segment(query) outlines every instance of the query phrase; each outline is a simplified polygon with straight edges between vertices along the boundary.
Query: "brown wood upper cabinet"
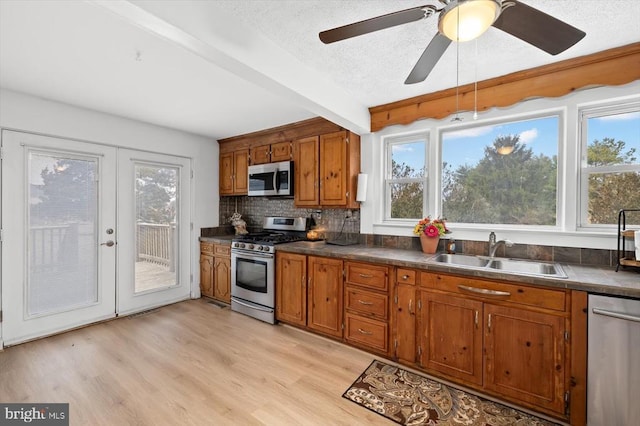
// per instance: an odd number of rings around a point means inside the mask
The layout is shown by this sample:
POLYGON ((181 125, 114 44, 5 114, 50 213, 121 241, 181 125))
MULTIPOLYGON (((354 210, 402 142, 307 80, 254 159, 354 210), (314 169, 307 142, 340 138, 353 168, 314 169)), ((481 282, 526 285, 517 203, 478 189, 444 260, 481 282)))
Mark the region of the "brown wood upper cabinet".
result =
POLYGON ((314 137, 310 137, 294 141, 294 203, 296 207, 316 207, 325 206, 349 208, 358 208, 359 204, 355 200, 358 174, 360 169, 360 137, 352 132, 344 131, 339 131, 314 137))
POLYGON ((251 148, 251 165, 260 164, 271 163, 275 162, 288 161, 292 159, 292 143, 287 141, 278 143, 256 146, 251 148))
POLYGON ((246 195, 248 192, 248 178, 249 150, 247 149, 239 150, 220 154, 219 181, 219 187, 220 195, 246 195))

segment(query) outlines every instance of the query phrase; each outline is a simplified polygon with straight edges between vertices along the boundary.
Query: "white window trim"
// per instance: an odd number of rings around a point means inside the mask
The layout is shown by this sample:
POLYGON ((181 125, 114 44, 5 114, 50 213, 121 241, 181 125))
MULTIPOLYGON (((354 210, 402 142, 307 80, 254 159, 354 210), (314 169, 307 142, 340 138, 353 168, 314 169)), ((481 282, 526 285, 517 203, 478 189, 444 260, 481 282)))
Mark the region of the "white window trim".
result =
MULTIPOLYGON (((640 111, 640 98, 637 99, 626 102, 603 102, 598 104, 580 107, 578 109, 579 124, 580 128, 579 137, 580 158, 579 165, 579 201, 577 215, 577 230, 582 231, 598 231, 611 232, 617 229, 617 224, 588 224, 588 179, 591 174, 615 173, 628 172, 640 172, 640 164, 627 164, 603 166, 587 166, 587 153, 589 141, 588 139, 588 119, 631 112, 636 112, 640 111)), ((640 150, 637 154, 640 156, 640 150)))
MULTIPOLYGON (((598 87, 580 90, 559 98, 543 98, 527 100, 508 108, 495 108, 479 113, 481 120, 499 119, 507 115, 514 118, 520 115, 528 115, 537 111, 564 109, 566 122, 561 125, 561 139, 566 142, 561 144, 558 155, 564 156, 564 164, 558 164, 558 192, 560 197, 559 204, 558 226, 552 230, 536 228, 528 230, 508 229, 504 226, 458 227, 451 223, 454 233, 450 236, 455 239, 482 241, 487 239, 490 231, 499 231, 498 238, 509 238, 520 244, 534 244, 552 246, 615 249, 617 241, 616 234, 609 229, 583 229, 578 227, 580 160, 578 113, 579 108, 640 100, 640 80, 621 86, 598 87)), ((424 119, 405 125, 396 125, 387 127, 376 133, 363 135, 363 139, 369 143, 362 143, 362 170, 369 174, 369 180, 374 187, 382 188, 383 184, 385 139, 404 135, 428 132, 432 135, 436 135, 439 128, 444 128, 449 124, 449 117, 442 120, 424 119)), ((380 235, 413 236, 412 230, 415 223, 408 221, 401 223, 385 221, 383 216, 384 200, 383 191, 376 191, 368 202, 361 204, 361 232, 380 235)), ((437 154, 438 144, 431 142, 429 156, 437 154)), ((466 122, 472 121, 472 112, 460 113, 466 122)), ((433 215, 437 215, 436 207, 432 206, 429 211, 433 211, 433 215)), ((434 185, 434 179, 429 179, 429 185, 434 185)))
POLYGON ((423 197, 423 210, 427 209, 429 204, 429 189, 428 187, 430 166, 429 165, 429 147, 430 143, 429 136, 429 132, 420 132, 406 135, 390 137, 385 139, 383 143, 385 151, 383 197, 385 201, 383 213, 384 221, 391 223, 407 223, 406 219, 391 218, 391 206, 390 185, 396 183, 422 183, 425 190, 423 197), (405 178, 395 179, 391 177, 392 151, 393 146, 396 145, 420 141, 425 143, 425 168, 423 178, 405 178))

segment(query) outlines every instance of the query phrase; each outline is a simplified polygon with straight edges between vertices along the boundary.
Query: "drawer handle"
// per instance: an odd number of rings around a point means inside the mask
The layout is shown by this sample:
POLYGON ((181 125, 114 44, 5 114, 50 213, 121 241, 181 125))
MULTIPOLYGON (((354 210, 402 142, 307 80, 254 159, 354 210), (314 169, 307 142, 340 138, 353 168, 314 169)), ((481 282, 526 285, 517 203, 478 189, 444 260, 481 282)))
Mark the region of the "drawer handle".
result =
POLYGON ((358 328, 358 331, 362 334, 367 335, 371 335, 374 333, 361 329, 362 328, 358 328))
POLYGON ((359 276, 363 278, 373 278, 373 275, 365 274, 360 273, 359 276))
POLYGON ((499 291, 495 290, 477 288, 463 285, 457 285, 460 290, 478 294, 485 296, 502 297, 508 297, 511 295, 510 292, 499 291))
POLYGON ((409 275, 407 274, 403 275, 402 278, 403 280, 407 280, 409 277, 409 275))
POLYGON ((363 305, 373 305, 373 302, 369 302, 361 300, 358 300, 359 303, 363 305))

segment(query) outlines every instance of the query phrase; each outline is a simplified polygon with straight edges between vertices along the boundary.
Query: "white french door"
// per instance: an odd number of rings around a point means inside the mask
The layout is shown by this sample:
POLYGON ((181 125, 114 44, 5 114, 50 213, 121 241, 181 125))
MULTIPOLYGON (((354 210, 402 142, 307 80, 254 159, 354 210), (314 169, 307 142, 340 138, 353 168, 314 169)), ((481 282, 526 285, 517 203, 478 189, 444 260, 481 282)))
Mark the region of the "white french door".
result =
POLYGON ((118 155, 118 225, 120 237, 118 244, 118 270, 117 313, 126 314, 190 298, 190 270, 189 265, 190 241, 190 159, 125 149, 120 149, 118 155))
POLYGON ((28 340, 115 316, 115 290, 116 248, 107 241, 115 241, 116 216, 115 197, 116 148, 10 131, 3 131, 2 221, 3 229, 2 271, 3 339, 5 345, 28 340))
POLYGON ((190 296, 190 159, 182 158, 59 138, 12 131, 3 131, 2 194, 2 245, 1 298, 3 317, 0 343, 10 345, 124 314, 128 314, 185 299, 190 296))

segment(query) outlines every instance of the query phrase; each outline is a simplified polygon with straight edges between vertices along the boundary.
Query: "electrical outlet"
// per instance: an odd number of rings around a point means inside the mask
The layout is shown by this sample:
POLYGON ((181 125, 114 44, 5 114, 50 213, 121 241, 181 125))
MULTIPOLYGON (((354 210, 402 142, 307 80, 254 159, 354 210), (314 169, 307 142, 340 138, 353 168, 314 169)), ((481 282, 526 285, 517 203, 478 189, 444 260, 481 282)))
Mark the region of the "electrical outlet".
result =
POLYGON ((347 219, 352 218, 353 213, 352 210, 348 209, 346 211, 346 216, 345 216, 347 219))

